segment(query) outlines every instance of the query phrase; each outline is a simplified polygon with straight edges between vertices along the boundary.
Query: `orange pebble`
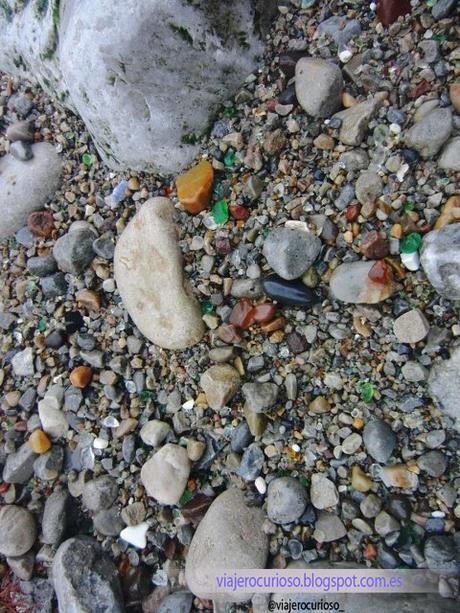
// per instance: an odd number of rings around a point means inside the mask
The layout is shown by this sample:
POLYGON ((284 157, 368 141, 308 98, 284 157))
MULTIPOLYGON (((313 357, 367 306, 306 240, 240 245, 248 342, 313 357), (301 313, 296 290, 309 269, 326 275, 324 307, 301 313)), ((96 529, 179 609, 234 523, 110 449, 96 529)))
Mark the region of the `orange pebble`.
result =
POLYGON ((80 388, 84 388, 88 385, 92 378, 92 369, 87 366, 79 366, 74 368, 70 375, 70 380, 73 386, 80 388))
POLYGON ((51 447, 51 443, 47 435, 41 430, 35 430, 31 435, 28 442, 33 451, 38 454, 43 454, 47 452, 51 447))
POLYGON ((206 160, 199 161, 199 163, 177 177, 176 181, 177 195, 180 202, 186 211, 192 214, 197 214, 209 206, 211 201, 214 172, 212 165, 206 160))

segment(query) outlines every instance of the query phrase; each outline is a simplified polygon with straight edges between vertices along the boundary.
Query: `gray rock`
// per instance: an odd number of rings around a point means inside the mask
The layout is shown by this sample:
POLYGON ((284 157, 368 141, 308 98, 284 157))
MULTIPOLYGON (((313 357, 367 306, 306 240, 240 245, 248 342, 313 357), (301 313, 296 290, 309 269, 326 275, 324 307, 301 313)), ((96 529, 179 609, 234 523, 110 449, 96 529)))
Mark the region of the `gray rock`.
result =
POLYGON ((455 7, 458 1, 459 0, 436 0, 433 6, 432 10, 432 14, 434 18, 439 20, 448 17, 455 7))
POLYGON ((28 143, 20 141, 16 141, 11 144, 9 152, 16 159, 24 162, 32 159, 33 157, 32 146, 28 143))
POLYGON ((336 506, 339 501, 339 496, 335 484, 322 473, 314 473, 311 475, 310 498, 311 502, 316 509, 325 509, 336 506))
POLYGON ((33 158, 26 162, 21 161, 10 155, 6 155, 0 159, 0 239, 13 235, 25 222, 29 213, 42 207, 55 192, 59 186, 61 173, 61 161, 53 146, 47 143, 38 143, 32 146, 33 158))
POLYGON ((200 384, 205 393, 208 404, 211 408, 217 411, 223 408, 233 397, 238 391, 241 385, 241 377, 236 369, 228 364, 216 364, 207 369, 201 376, 200 380, 200 384))
POLYGON ((418 382, 426 380, 428 376, 428 370, 423 366, 417 362, 413 361, 408 361, 402 366, 401 371, 404 377, 407 381, 414 382, 418 382))
POLYGON ((445 226, 438 230, 432 231, 425 235, 422 246, 420 259, 423 268, 430 282, 439 294, 451 300, 460 300, 460 223, 456 223, 445 226))
POLYGON ((429 476, 437 478, 441 476, 445 473, 447 466, 447 460, 445 455, 440 451, 436 450, 432 450, 420 456, 417 460, 418 467, 423 471, 425 471, 429 476))
POLYGON ((340 141, 344 144, 352 146, 359 146, 362 142, 367 132, 369 123, 383 103, 383 97, 379 96, 373 98, 357 104, 334 115, 334 117, 341 121, 339 136, 340 141))
POLYGON ((291 477, 280 477, 271 481, 267 490, 267 514, 270 520, 277 524, 288 524, 297 520, 304 513, 308 499, 305 487, 297 480, 291 477))
POLYGON ((270 232, 264 243, 263 249, 263 253, 270 267, 280 276, 285 279, 290 280, 300 277, 313 263, 316 259, 321 249, 321 242, 319 238, 312 234, 303 230, 287 228, 277 228, 270 232))
POLYGON ((64 272, 77 276, 84 272, 91 263, 95 256, 92 246, 94 239, 94 232, 88 228, 72 229, 66 234, 59 238, 56 242, 53 249, 53 255, 60 270, 64 272))
POLYGON ((236 453, 242 453, 248 446, 252 442, 253 438, 248 426, 247 422, 243 420, 238 425, 232 432, 231 439, 231 450, 236 453))
POLYGON ((115 248, 115 244, 112 239, 107 237, 101 236, 93 241, 92 247, 94 252, 100 257, 109 260, 113 259, 115 248))
POLYGON ((93 515, 93 523, 96 531, 105 536, 110 536, 114 537, 118 536, 125 526, 125 525, 120 515, 119 509, 115 507, 111 507, 108 509, 104 509, 93 515))
POLYGON ((201 598, 211 598, 216 601, 243 602, 252 596, 248 594, 237 593, 211 594, 206 591, 203 581, 203 575, 207 570, 219 568, 240 569, 250 568, 257 569, 265 568, 268 552, 268 540, 263 530, 264 513, 260 508, 248 507, 245 502, 243 493, 236 488, 232 488, 222 493, 216 498, 199 524, 191 543, 186 560, 185 574, 187 585, 193 593, 201 598))
POLYGON ((174 207, 170 200, 163 198, 152 198, 146 202, 124 230, 116 245, 114 260, 115 279, 125 307, 139 330, 152 342, 164 348, 175 349, 184 349, 200 341, 204 332, 204 327, 200 308, 183 273, 182 258, 174 222, 174 207), (152 257, 156 264, 152 267, 152 257))
POLYGON ((21 556, 17 557, 8 557, 7 562, 10 568, 16 576, 16 577, 22 581, 28 581, 32 578, 35 562, 35 556, 32 550, 21 556))
POLYGON ((450 359, 440 361, 433 366, 430 372, 428 383, 429 391, 431 396, 441 410, 454 420, 460 421, 460 406, 458 399, 460 396, 460 347, 457 347, 452 353, 450 359))
POLYGON ((33 351, 31 347, 27 347, 21 351, 15 354, 11 361, 13 369, 15 375, 19 377, 24 377, 33 376, 34 372, 34 356, 33 351))
POLYGON ((363 432, 363 441, 367 451, 376 461, 385 464, 390 457, 396 445, 396 437, 390 426, 385 422, 381 420, 374 420, 367 423, 363 432))
POLYGON ((9 330, 13 325, 16 321, 16 317, 10 313, 0 311, 0 328, 3 330, 9 330))
POLYGON ((181 590, 170 594, 163 599, 158 609, 158 613, 190 613, 192 606, 194 596, 191 592, 181 590))
POLYGON ((385 511, 381 511, 375 518, 375 530, 380 536, 384 537, 393 532, 398 531, 401 527, 398 521, 385 511))
POLYGON ((368 170, 360 174, 355 186, 356 197, 361 204, 365 205, 374 203, 378 197, 382 194, 383 184, 381 177, 376 172, 368 170))
POLYGON ((68 286, 64 273, 58 272, 53 275, 40 279, 40 286, 45 298, 50 299, 58 297, 66 294, 68 286))
POLYGON ((361 34, 361 26, 358 20, 354 19, 348 20, 341 16, 333 16, 320 23, 317 29, 318 34, 326 34, 334 41, 339 48, 343 48, 351 39, 361 34))
POLYGON ((8 109, 14 112, 23 117, 26 117, 31 111, 33 107, 33 102, 30 96, 19 93, 17 93, 9 98, 8 103, 8 109))
POLYGON ((439 108, 431 111, 406 132, 405 139, 406 145, 415 149, 425 159, 435 156, 449 137, 452 131, 452 113, 450 109, 446 108, 439 108))
POLYGON ((162 504, 169 505, 174 505, 178 503, 187 483, 191 468, 191 464, 185 449, 176 444, 168 443, 158 451, 142 466, 141 473, 141 480, 148 494, 162 504))
POLYGON ((19 400, 19 406, 28 412, 32 410, 35 405, 37 394, 36 390, 31 387, 24 391, 19 400))
POLYGON ((264 188, 265 184, 263 180, 256 175, 251 175, 245 183, 243 191, 244 195, 248 197, 251 201, 257 200, 264 188))
POLYGON ((46 499, 42 521, 42 538, 43 542, 52 545, 58 544, 61 542, 67 527, 67 511, 69 500, 68 492, 62 491, 55 491, 46 499))
POLYGON ((455 137, 448 141, 444 147, 438 161, 438 167, 444 170, 455 171, 460 171, 460 137, 455 137))
POLYGON ((169 424, 160 420, 152 420, 145 423, 142 427, 140 434, 142 441, 146 444, 154 447, 158 447, 163 441, 171 430, 171 428, 169 424))
POLYGON ((365 518, 372 518, 377 516, 381 510, 382 506, 382 502, 380 498, 375 494, 371 493, 366 496, 360 503, 360 508, 361 512, 365 518))
POLYGON ((342 521, 336 514, 325 511, 320 511, 315 525, 315 529, 313 533, 313 538, 321 543, 334 541, 344 537, 346 535, 347 531, 342 521))
POLYGON ((113 478, 106 476, 102 476, 85 483, 83 488, 82 497, 82 503, 87 509, 93 512, 97 512, 110 507, 116 499, 118 494, 118 489, 117 482, 113 478))
POLYGON ((214 362, 219 363, 223 363, 231 361, 236 357, 236 353, 234 347, 230 346, 226 346, 224 347, 216 347, 210 350, 208 354, 209 359, 214 362))
POLYGON ((232 285, 230 292, 231 296, 238 298, 256 298, 260 297, 263 293, 262 285, 260 279, 234 279, 232 285))
POLYGON ((33 468, 34 462, 37 457, 28 443, 26 442, 15 452, 8 455, 5 464, 3 471, 3 480, 8 483, 12 483, 23 484, 27 482, 33 474, 33 468))
POLYGON ((39 456, 34 463, 34 472, 36 477, 41 480, 50 481, 57 479, 61 472, 64 459, 64 451, 62 447, 55 445, 54 444, 50 451, 39 456))
POLYGON ((367 152, 362 149, 359 148, 348 151, 341 154, 339 160, 339 164, 348 171, 355 172, 359 170, 363 170, 368 168, 369 164, 369 158, 367 152))
POLYGON ((422 312, 418 309, 413 309, 399 316, 393 323, 393 330, 395 335, 400 342, 414 344, 424 339, 428 335, 429 329, 429 324, 422 312))
POLYGON ((96 541, 87 537, 82 536, 66 540, 58 549, 54 558, 51 573, 52 578, 58 602, 59 611, 70 613, 84 611, 88 613, 123 613, 125 609, 117 570, 110 558, 96 541))
POLYGON ((436 572, 443 573, 454 573, 458 574, 460 571, 460 548, 451 536, 445 535, 436 535, 428 538, 425 543, 424 552, 426 562, 429 569, 436 572))
POLYGON ((268 14, 264 6, 256 16, 253 9, 258 4, 253 0, 233 0, 230 19, 227 6, 219 2, 172 0, 166 3, 158 0, 100 0, 96 5, 90 0, 80 2, 78 8, 72 0, 60 0, 58 17, 49 2, 42 14, 37 15, 35 3, 26 3, 12 13, 11 22, 1 13, 2 45, 0 52, 0 70, 11 74, 24 76, 23 66, 27 66, 28 76, 39 81, 48 91, 83 119, 104 162, 113 168, 125 168, 173 173, 188 165, 198 152, 198 146, 187 144, 191 137, 204 131, 218 108, 236 92, 241 83, 257 66, 257 59, 263 48, 256 32, 259 17, 268 14), (90 63, 80 61, 84 56, 92 58, 90 63), (24 62, 16 62, 19 54, 24 62))
POLYGON ((27 264, 27 268, 30 274, 40 277, 45 277, 52 274, 57 270, 57 266, 56 261, 52 255, 42 256, 32 257, 28 259, 27 264))
POLYGON ((260 475, 264 461, 264 454, 259 445, 255 443, 253 443, 247 447, 242 456, 240 465, 238 469, 238 474, 244 479, 248 481, 253 481, 260 475))
POLYGON ((249 410, 255 413, 263 413, 272 408, 276 402, 279 389, 275 383, 268 382, 264 383, 256 382, 248 382, 243 385, 242 391, 246 401, 246 405, 249 410))
POLYGON ((14 557, 21 556, 29 551, 32 547, 36 538, 36 524, 33 516, 28 510, 16 505, 5 505, 0 508, 0 554, 14 557))
POLYGON ((6 131, 6 137, 12 142, 18 141, 29 142, 33 142, 34 136, 34 128, 33 124, 29 121, 19 121, 14 123, 9 126, 6 131))
POLYGON ((320 58, 302 58, 296 63, 295 76, 295 86, 297 99, 304 110, 310 115, 314 117, 328 117, 340 108, 341 104, 341 98, 343 87, 343 78, 340 69, 333 63, 320 58))

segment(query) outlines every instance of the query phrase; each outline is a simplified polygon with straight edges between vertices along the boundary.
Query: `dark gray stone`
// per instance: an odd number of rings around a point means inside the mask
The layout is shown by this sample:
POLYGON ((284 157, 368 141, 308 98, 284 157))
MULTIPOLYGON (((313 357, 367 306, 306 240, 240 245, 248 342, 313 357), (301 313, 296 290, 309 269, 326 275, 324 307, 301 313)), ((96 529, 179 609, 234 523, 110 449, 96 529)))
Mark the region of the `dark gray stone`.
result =
POLYGON ((89 613, 123 613, 125 609, 117 570, 113 562, 96 541, 87 537, 81 536, 66 540, 58 549, 54 558, 51 574, 58 601, 59 610, 68 613, 82 611, 89 613))
POLYGON ((22 484, 27 482, 33 474, 35 461, 38 456, 33 451, 29 444, 26 442, 15 452, 8 455, 5 464, 3 472, 3 480, 8 483, 22 484))
POLYGON ((367 451, 376 461, 385 464, 390 457, 396 445, 396 437, 390 426, 387 423, 380 420, 374 420, 367 423, 363 432, 363 441, 367 451))

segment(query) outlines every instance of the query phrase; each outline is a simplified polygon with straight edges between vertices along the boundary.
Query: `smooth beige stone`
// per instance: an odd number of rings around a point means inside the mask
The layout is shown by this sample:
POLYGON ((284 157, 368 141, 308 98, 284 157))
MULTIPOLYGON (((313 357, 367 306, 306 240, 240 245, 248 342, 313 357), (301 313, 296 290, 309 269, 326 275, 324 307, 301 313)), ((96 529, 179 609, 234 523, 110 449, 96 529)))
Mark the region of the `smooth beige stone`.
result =
POLYGON ((156 197, 147 201, 126 227, 117 243, 114 258, 114 270, 116 282, 125 307, 139 330, 152 342, 163 348, 172 349, 184 349, 193 345, 200 341, 204 333, 204 327, 198 302, 193 295, 188 282, 183 273, 182 258, 174 222, 174 206, 168 198, 156 197))

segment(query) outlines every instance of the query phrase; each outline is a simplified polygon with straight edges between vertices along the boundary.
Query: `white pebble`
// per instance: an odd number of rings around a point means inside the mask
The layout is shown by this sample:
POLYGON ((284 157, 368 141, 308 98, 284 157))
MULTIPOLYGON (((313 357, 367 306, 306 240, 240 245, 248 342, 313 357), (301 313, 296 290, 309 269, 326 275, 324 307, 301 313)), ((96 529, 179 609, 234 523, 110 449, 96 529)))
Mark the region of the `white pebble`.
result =
POLYGON ((259 476, 255 481, 254 483, 256 488, 260 494, 265 494, 267 490, 267 486, 265 481, 263 477, 259 476))
POLYGON ((294 452, 299 453, 301 449, 299 445, 297 444, 293 444, 291 447, 294 452))
POLYGON ((370 3, 369 7, 371 11, 375 11, 377 7, 376 3, 372 2, 373 3, 370 3))
POLYGON ((420 266, 420 258, 418 252, 414 252, 412 253, 401 253, 401 262, 408 270, 413 271, 417 271, 420 266))
POLYGON ((105 292, 113 293, 114 292, 116 288, 114 279, 110 278, 105 280, 104 279, 102 286, 105 292))
POLYGON ((182 408, 185 410, 192 410, 194 406, 194 399, 190 399, 188 400, 182 404, 182 408))
POLYGON ((147 544, 146 534, 149 528, 149 524, 147 522, 143 522, 135 526, 129 526, 125 528, 120 532, 120 536, 123 540, 132 545, 143 550, 147 544))
POLYGON ((347 63, 353 56, 352 50, 346 49, 340 52, 339 52, 338 56, 341 62, 343 63, 347 63))
POLYGON ((389 127, 390 131, 395 134, 400 134, 401 132, 401 127, 400 125, 396 123, 392 123, 389 127))
POLYGON ((107 448, 109 443, 108 442, 107 440, 99 437, 98 437, 94 439, 93 443, 93 447, 96 449, 105 449, 107 448))

